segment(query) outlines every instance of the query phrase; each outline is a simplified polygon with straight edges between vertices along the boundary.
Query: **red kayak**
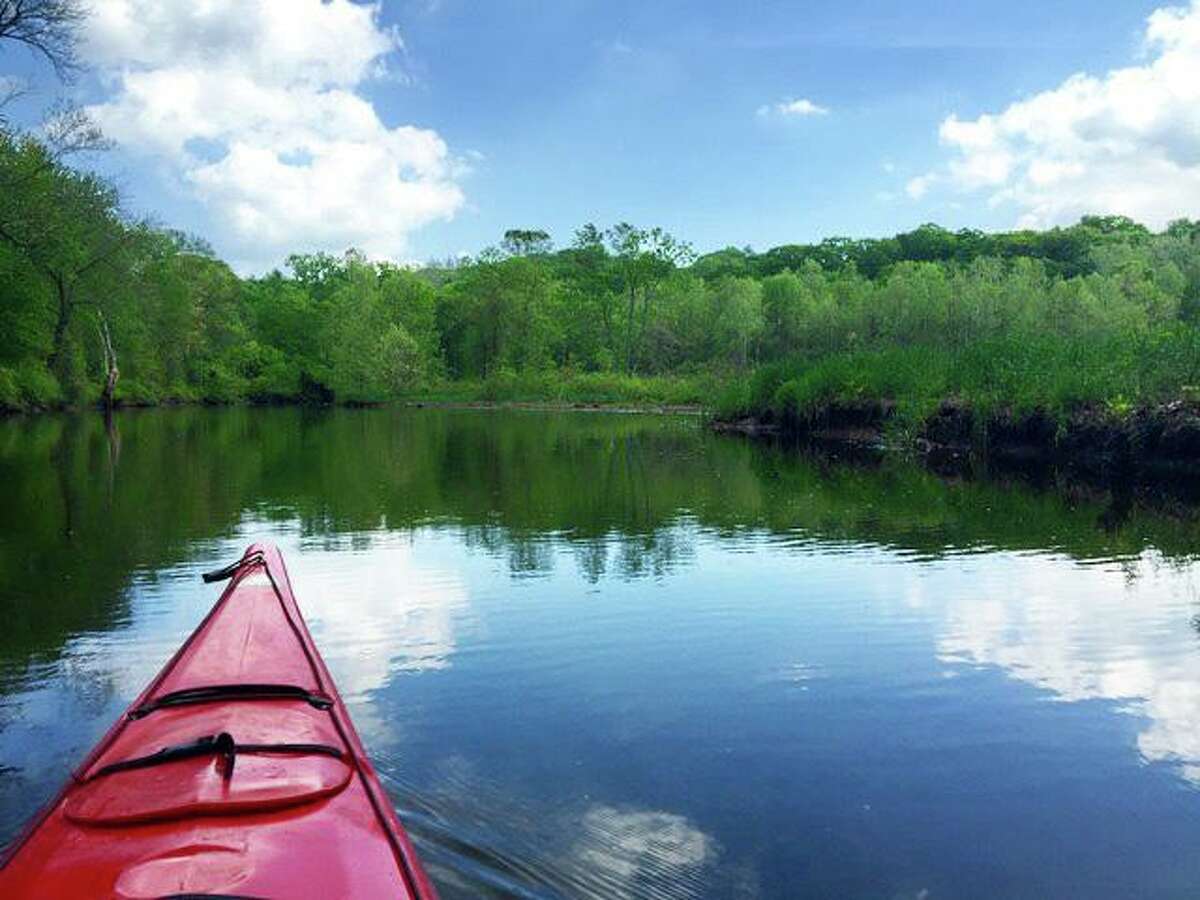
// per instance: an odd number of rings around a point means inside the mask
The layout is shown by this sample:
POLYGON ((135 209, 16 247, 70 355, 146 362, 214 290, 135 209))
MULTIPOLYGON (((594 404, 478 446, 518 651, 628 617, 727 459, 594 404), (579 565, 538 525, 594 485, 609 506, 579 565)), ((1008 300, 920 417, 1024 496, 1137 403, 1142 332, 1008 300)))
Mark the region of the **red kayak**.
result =
POLYGON ((302 619, 279 551, 272 545, 254 545, 235 565, 205 576, 205 581, 232 580, 208 616, 72 775, 71 779, 0 861, 0 898, 183 898, 433 898, 437 897, 368 759, 344 705, 302 619))

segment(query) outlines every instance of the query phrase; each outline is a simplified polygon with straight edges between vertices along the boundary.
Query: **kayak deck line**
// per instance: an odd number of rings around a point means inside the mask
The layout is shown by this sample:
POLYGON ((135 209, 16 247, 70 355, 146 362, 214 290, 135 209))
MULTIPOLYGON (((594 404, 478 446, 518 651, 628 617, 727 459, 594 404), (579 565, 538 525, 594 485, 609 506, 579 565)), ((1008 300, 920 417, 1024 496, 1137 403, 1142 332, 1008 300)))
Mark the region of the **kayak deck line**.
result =
POLYGON ((204 582, 229 581, 201 623, 72 774, 61 791, 0 856, 0 897, 83 896, 208 898, 395 897, 435 900, 436 893, 378 778, 297 606, 281 555, 272 544, 254 544, 236 562, 203 575, 204 582))
POLYGON ((225 762, 223 777, 228 782, 232 777, 237 753, 324 754, 341 760, 344 755, 341 749, 328 744, 308 743, 238 743, 227 731, 219 734, 201 736, 192 742, 163 748, 153 753, 108 764, 89 775, 86 781, 91 781, 105 775, 147 767, 195 757, 214 755, 220 756, 225 762))
POLYGON ((300 699, 317 709, 326 710, 333 706, 333 700, 324 694, 313 692, 299 685, 281 684, 238 683, 232 684, 204 686, 177 690, 128 711, 127 717, 132 720, 140 719, 159 709, 175 706, 236 700, 300 699))
POLYGON ((229 579, 239 572, 243 568, 251 564, 264 562, 264 557, 262 551, 248 553, 238 560, 226 566, 202 574, 202 580, 206 583, 213 583, 229 579))

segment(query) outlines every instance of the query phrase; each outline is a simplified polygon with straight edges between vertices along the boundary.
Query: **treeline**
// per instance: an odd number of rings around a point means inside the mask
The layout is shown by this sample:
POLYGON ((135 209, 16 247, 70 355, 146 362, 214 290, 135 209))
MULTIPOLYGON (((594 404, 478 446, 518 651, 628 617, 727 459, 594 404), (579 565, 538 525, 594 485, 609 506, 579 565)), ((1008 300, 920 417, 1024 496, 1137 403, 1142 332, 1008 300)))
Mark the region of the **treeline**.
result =
MULTIPOLYGON (((933 262, 966 264, 984 256, 1004 260, 1027 258, 1043 261, 1048 274, 1067 278, 1096 272, 1095 246, 1105 243, 1143 243, 1154 237, 1149 229, 1122 216, 1085 216, 1078 225, 1067 228, 988 233, 973 229, 950 231, 931 223, 891 238, 877 239, 828 238, 817 244, 784 245, 760 254, 732 247, 704 256, 697 267, 707 279, 722 275, 748 275, 761 278, 788 270, 798 270, 813 261, 826 270, 840 270, 852 265, 860 274, 873 279, 884 275, 898 262, 933 262)), ((1181 221, 1168 227, 1167 235, 1188 238, 1194 234, 1194 223, 1181 221)))
MULTIPOLYGON (((515 229, 478 257, 415 269, 371 261, 356 252, 292 256, 283 272, 240 279, 204 242, 126 215, 114 186, 71 161, 106 144, 84 116, 61 108, 36 134, 12 126, 3 118, 13 85, 0 85, 0 410, 163 402, 373 402, 411 395, 528 399, 714 401, 727 413, 801 418, 840 400, 887 398, 918 412, 947 397, 977 405, 1057 408, 1100 404, 1119 413, 1145 403, 1200 393, 1200 222, 1180 220, 1158 234, 1122 216, 1091 216, 1068 228, 988 234, 928 225, 883 240, 836 238, 756 252, 732 247, 697 257, 689 245, 659 229, 584 226, 559 250, 544 231, 515 229)), ((0 4, 0 46, 32 48, 65 80, 79 69, 77 44, 86 9, 76 0, 0 4)))
POLYGON ((0 129, 0 408, 17 409, 112 402, 376 402, 466 383, 483 395, 503 393, 505 385, 580 384, 580 391, 641 383, 649 376, 710 376, 681 399, 710 400, 711 382, 785 359, 797 372, 839 355, 919 347, 955 352, 996 340, 1084 342, 1099 346, 1191 330, 1200 314, 1200 223, 1180 220, 1158 234, 1122 217, 1088 217, 1070 228, 991 234, 927 226, 883 240, 830 239, 814 245, 790 245, 759 253, 731 248, 697 258, 690 246, 659 229, 583 226, 561 250, 540 230, 513 230, 477 257, 414 268, 370 261, 356 252, 291 256, 284 271, 241 279, 201 241, 125 216, 113 186, 69 162, 72 152, 100 141, 84 120, 68 116, 41 136, 0 129))
MULTIPOLYGON (((716 404, 723 419, 748 415, 802 429, 839 407, 868 410, 890 405, 899 424, 918 428, 945 403, 972 410, 979 425, 994 417, 1040 413, 1062 422, 1083 409, 1113 420, 1169 400, 1200 400, 1200 223, 1181 219, 1157 234, 1122 217, 1086 217, 1076 226, 1045 232, 1045 246, 1087 248, 1068 263, 1036 254, 971 255, 979 237, 924 226, 916 232, 940 233, 943 260, 891 262, 875 279, 866 279, 852 259, 832 271, 814 260, 761 281, 766 322, 759 365, 751 376, 732 379, 716 404)), ((989 235, 983 246, 1036 248, 1039 243, 1026 233, 989 235)))

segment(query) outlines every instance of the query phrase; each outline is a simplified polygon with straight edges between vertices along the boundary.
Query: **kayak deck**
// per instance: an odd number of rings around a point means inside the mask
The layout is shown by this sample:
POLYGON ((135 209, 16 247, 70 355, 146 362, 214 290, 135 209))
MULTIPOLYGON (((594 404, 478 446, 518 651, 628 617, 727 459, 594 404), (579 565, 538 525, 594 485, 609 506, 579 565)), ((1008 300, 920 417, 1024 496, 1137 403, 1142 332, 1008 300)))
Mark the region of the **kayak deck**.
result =
POLYGON ((428 898, 436 896, 377 778, 295 603, 281 556, 272 545, 255 545, 227 572, 232 582, 197 630, 73 774, 72 778, 0 864, 0 896, 157 898, 175 895, 216 895, 269 898, 320 897, 379 897, 428 898))

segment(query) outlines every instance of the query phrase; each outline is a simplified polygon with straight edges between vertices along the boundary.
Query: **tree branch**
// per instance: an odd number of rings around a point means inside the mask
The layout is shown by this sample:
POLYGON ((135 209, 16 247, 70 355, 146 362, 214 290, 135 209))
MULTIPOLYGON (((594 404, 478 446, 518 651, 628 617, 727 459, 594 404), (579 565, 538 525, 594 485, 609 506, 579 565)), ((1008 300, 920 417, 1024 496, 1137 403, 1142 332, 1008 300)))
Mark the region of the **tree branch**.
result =
POLYGON ((62 80, 70 81, 81 67, 77 52, 78 30, 86 17, 86 11, 77 0, 0 0, 0 40, 10 40, 24 45, 47 60, 62 80))

